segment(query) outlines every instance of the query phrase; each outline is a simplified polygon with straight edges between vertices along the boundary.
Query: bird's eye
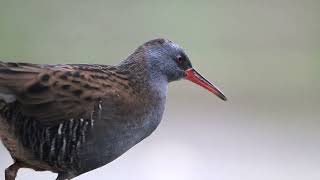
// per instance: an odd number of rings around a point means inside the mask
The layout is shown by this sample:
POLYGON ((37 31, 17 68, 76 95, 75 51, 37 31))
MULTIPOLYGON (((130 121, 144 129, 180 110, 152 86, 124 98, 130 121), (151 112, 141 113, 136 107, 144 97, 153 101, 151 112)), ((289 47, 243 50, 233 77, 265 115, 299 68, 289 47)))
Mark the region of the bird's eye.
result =
POLYGON ((176 58, 176 62, 179 64, 182 64, 183 62, 183 57, 180 55, 179 54, 176 58))

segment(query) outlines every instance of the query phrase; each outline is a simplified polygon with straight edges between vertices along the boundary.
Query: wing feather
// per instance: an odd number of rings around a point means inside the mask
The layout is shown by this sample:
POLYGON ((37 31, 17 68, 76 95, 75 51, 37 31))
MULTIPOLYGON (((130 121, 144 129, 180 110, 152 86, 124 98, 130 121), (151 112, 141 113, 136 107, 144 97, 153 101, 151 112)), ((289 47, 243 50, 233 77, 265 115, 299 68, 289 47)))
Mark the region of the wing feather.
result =
POLYGON ((12 95, 16 97, 18 103, 20 103, 24 114, 32 117, 44 123, 59 123, 62 121, 70 119, 90 118, 92 112, 95 104, 99 99, 109 97, 115 96, 116 87, 113 87, 111 82, 114 80, 113 74, 106 70, 109 66, 89 65, 42 65, 22 63, 8 63, 0 62, 0 93, 12 95))

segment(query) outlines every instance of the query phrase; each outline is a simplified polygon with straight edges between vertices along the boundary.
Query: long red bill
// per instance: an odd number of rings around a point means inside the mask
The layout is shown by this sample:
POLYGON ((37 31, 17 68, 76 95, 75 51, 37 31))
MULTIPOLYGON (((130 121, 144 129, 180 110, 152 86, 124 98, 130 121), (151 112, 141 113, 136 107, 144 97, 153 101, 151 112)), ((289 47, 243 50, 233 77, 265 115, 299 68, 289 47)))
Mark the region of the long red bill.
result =
POLYGON ((197 84, 211 92, 223 100, 226 101, 227 99, 223 93, 216 87, 202 76, 195 70, 192 68, 185 70, 186 75, 186 79, 191 81, 197 84))

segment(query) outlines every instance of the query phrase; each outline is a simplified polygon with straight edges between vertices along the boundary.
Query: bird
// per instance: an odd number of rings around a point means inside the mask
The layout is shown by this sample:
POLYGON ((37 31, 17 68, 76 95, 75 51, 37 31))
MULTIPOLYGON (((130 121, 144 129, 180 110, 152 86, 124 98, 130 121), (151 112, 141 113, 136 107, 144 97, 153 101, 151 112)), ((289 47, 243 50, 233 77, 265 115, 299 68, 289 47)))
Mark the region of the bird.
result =
POLYGON ((38 171, 50 171, 57 174, 56 180, 71 179, 105 165, 114 160, 151 134, 158 127, 164 112, 169 83, 184 79, 188 80, 206 89, 223 100, 227 100, 226 96, 215 86, 197 72, 193 67, 184 50, 177 44, 167 39, 159 38, 146 42, 138 47, 133 53, 116 65, 90 64, 41 64, 6 62, 0 62, 0 137, 5 147, 9 152, 14 162, 5 171, 5 180, 15 180, 19 168, 28 168, 38 171))

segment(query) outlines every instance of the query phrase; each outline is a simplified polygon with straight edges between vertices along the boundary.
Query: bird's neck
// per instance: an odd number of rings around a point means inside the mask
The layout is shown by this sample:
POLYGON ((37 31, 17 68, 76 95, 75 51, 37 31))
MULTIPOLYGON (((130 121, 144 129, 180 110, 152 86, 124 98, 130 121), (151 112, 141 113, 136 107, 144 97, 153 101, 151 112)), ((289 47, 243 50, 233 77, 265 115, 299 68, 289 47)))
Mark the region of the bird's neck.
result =
POLYGON ((132 82, 132 86, 134 86, 134 88, 145 96, 149 98, 152 96, 151 98, 159 98, 163 100, 167 99, 166 98, 168 86, 168 82, 167 77, 166 77, 154 66, 146 61, 145 60, 145 59, 138 55, 132 55, 118 65, 119 70, 122 70, 129 71, 130 75, 130 79, 132 82), (141 57, 139 58, 136 57, 141 57))

